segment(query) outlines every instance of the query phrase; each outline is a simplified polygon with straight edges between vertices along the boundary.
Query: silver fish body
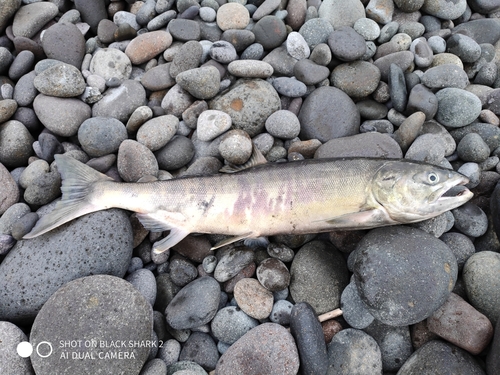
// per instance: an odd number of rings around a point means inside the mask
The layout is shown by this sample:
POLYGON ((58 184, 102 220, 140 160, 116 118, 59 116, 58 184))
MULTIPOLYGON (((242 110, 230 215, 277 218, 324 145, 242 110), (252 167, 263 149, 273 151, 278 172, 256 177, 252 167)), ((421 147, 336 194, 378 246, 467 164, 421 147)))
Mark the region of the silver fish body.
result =
POLYGON ((153 231, 170 231, 168 237, 154 244, 154 251, 161 252, 173 246, 190 233, 215 233, 233 236, 219 245, 220 246, 239 240, 281 234, 297 234, 323 232, 341 229, 363 229, 422 221, 459 206, 472 198, 472 193, 464 187, 452 196, 444 196, 450 189, 467 183, 468 179, 459 173, 427 164, 406 160, 359 158, 335 159, 316 159, 285 163, 265 164, 246 169, 237 173, 179 178, 166 181, 139 183, 119 183, 68 156, 56 155, 56 161, 63 180, 63 197, 52 212, 42 217, 26 238, 35 237, 75 218, 94 211, 116 207, 136 212, 144 227, 153 231))

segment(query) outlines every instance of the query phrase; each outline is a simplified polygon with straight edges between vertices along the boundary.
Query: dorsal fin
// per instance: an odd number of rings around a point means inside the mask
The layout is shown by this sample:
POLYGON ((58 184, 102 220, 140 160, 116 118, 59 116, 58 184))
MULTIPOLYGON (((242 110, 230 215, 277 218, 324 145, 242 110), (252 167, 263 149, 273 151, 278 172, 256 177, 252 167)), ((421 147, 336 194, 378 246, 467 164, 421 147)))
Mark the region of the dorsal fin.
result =
POLYGON ((230 164, 226 165, 219 170, 219 172, 226 173, 235 173, 258 165, 267 163, 266 159, 255 145, 253 145, 252 154, 248 161, 242 165, 238 165, 230 164))

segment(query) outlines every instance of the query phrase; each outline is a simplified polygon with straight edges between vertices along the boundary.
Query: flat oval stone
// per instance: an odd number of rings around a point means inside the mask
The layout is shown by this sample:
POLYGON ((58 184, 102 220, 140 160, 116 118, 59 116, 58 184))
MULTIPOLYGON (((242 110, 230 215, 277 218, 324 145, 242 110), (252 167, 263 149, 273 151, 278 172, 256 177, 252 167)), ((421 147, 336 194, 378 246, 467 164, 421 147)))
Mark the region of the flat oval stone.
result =
POLYGON ((295 64, 293 68, 293 73, 296 79, 302 82, 307 85, 315 85, 326 79, 330 73, 329 69, 325 66, 319 65, 308 59, 302 59, 295 64))
POLYGON ((201 326, 211 321, 217 312, 220 298, 220 287, 217 281, 211 277, 204 276, 191 282, 180 290, 171 301, 168 305, 165 311, 167 322, 171 327, 178 330, 189 329, 201 326))
POLYGON ((46 234, 33 239, 19 241, 9 253, 0 266, 0 273, 5 286, 0 297, 3 302, 0 308, 0 318, 14 321, 32 321, 48 299, 57 289, 70 281, 89 275, 106 274, 123 277, 129 265, 132 254, 132 231, 128 217, 125 212, 117 209, 112 209, 93 213, 74 220, 57 228, 46 234))
POLYGON ((346 63, 335 67, 330 76, 330 81, 332 85, 342 90, 349 96, 359 98, 365 97, 373 93, 377 88, 379 84, 381 76, 380 71, 375 65, 365 61, 354 61, 356 62, 346 63))
POLYGON ((138 142, 130 139, 126 139, 119 145, 117 160, 117 167, 121 178, 127 182, 136 182, 146 176, 157 176, 158 172, 158 163, 152 151, 145 146, 138 142))
POLYGON ((228 306, 219 310, 211 322, 211 327, 213 335, 219 340, 228 344, 233 344, 246 333, 257 326, 259 324, 257 320, 249 316, 239 308, 234 306, 228 306))
POLYGON ((141 82, 144 87, 149 90, 154 91, 158 91, 173 87, 176 83, 175 79, 170 75, 170 63, 164 63, 166 64, 161 64, 148 70, 141 78, 141 82))
POLYGON ((320 87, 313 91, 306 99, 303 103, 298 117, 302 126, 301 135, 301 139, 317 139, 324 143, 330 139, 343 137, 355 134, 359 131, 360 119, 359 113, 354 103, 350 97, 342 91, 333 87, 320 87), (332 117, 336 119, 335 124, 331 122, 332 117), (338 103, 331 107, 330 103, 338 103))
POLYGON ((69 137, 77 134, 79 127, 83 122, 91 117, 91 109, 89 105, 78 99, 74 98, 61 98, 39 94, 35 99, 33 103, 33 108, 41 123, 48 129, 55 134, 65 137, 69 137))
POLYGON ((159 30, 142 34, 134 38, 127 46, 125 53, 133 64, 138 65, 148 61, 161 53, 172 44, 172 36, 168 32, 159 30))
POLYGON ((29 157, 33 154, 33 150, 32 145, 35 140, 26 127, 20 122, 16 120, 10 120, 0 125, 0 161, 6 168, 14 168, 27 165, 29 157))
POLYGON ((22 37, 31 38, 47 24, 51 20, 59 13, 58 7, 54 4, 49 2, 37 2, 35 3, 27 4, 19 8, 14 17, 12 24, 12 32, 15 37, 22 37))
POLYGON ((408 51, 402 51, 398 52, 395 52, 379 58, 373 62, 379 69, 381 73, 381 79, 386 82, 388 78, 391 64, 395 64, 399 66, 404 72, 410 67, 414 60, 414 56, 412 52, 408 51))
POLYGON ((106 90, 101 100, 93 105, 92 110, 92 117, 105 117, 114 118, 124 123, 128 120, 131 114, 139 107, 146 104, 146 92, 143 86, 137 80, 125 80, 120 86, 106 90))
POLYGON ((382 323, 395 326, 402 326, 421 321, 429 316, 446 301, 455 284, 458 270, 456 258, 446 244, 426 232, 410 227, 397 226, 371 230, 360 242, 352 255, 354 277, 359 294, 371 314, 382 323), (408 284, 401 284, 402 279, 407 280, 408 284), (411 285, 406 291, 404 285, 411 285), (373 263, 378 266, 373 268, 373 263))
POLYGON ((261 44, 266 50, 270 50, 279 46, 285 41, 287 37, 286 26, 282 20, 275 16, 265 16, 256 23, 252 30, 255 35, 255 42, 261 44))
POLYGON ((294 78, 286 77, 276 77, 272 82, 273 86, 279 94, 289 97, 293 98, 297 98, 301 97, 307 93, 307 86, 302 82, 294 78))
POLYGON ((231 29, 242 29, 246 28, 249 23, 250 19, 249 12, 246 7, 239 3, 232 2, 221 5, 217 11, 217 16, 216 20, 217 24, 221 30, 225 31, 231 29))
POLYGON ((48 58, 58 60, 74 66, 79 69, 81 68, 83 59, 85 55, 85 39, 82 33, 77 26, 71 23, 58 23, 53 25, 44 32, 42 43, 43 49, 48 58))
POLYGON ((209 109, 219 110, 230 115, 234 128, 245 130, 251 137, 257 135, 264 128, 266 119, 273 113, 281 108, 281 104, 279 96, 271 84, 260 79, 240 79, 226 92, 214 98, 209 104, 209 109))
POLYGON ((116 353, 112 348, 104 346, 103 342, 109 343, 133 340, 137 342, 150 342, 153 328, 152 308, 146 300, 130 283, 115 276, 103 275, 94 275, 69 282, 55 292, 37 315, 30 334, 30 341, 38 348, 40 354, 44 350, 50 350, 45 343, 56 343, 62 337, 77 340, 76 337, 82 337, 81 345, 78 349, 78 353, 84 359, 63 361, 59 359, 67 353, 67 348, 61 345, 52 345, 51 355, 41 356, 33 356, 32 363, 37 374, 52 374, 56 371, 61 373, 75 371, 79 373, 96 373, 103 371, 110 373, 117 371, 124 374, 128 371, 139 372, 147 359, 151 348, 146 346, 121 347, 122 357, 111 357, 111 353, 116 353), (84 339, 95 340, 95 344, 85 348, 84 339), (126 354, 128 359, 123 359, 126 354))
POLYGON ((313 307, 317 314, 321 314, 332 310, 339 307, 341 291, 348 285, 348 274, 346 266, 340 253, 332 245, 319 241, 313 241, 303 246, 296 254, 293 260, 290 270, 291 275, 290 294, 295 302, 307 302, 313 307))
POLYGON ((99 75, 107 80, 114 78, 118 79, 120 81, 128 79, 130 77, 132 70, 132 63, 125 53, 115 48, 103 48, 96 51, 92 58, 90 65, 90 69, 91 73, 99 75))
POLYGON ((178 40, 184 42, 192 40, 196 41, 200 40, 201 34, 200 25, 196 21, 187 19, 182 19, 179 18, 171 20, 168 24, 167 30, 175 40, 178 40))
POLYGON ((274 70, 272 66, 268 63, 263 61, 248 59, 244 60, 237 60, 233 61, 228 64, 228 72, 237 77, 250 78, 268 78, 273 74, 274 70))
POLYGON ((80 71, 72 65, 64 64, 58 64, 45 70, 36 76, 33 82, 36 89, 42 93, 42 94, 59 97, 74 97, 80 95, 84 92, 86 85, 85 81, 80 71))
POLYGON ((172 139, 179 127, 179 119, 172 115, 163 115, 151 119, 145 122, 138 130, 136 136, 137 141, 147 147, 152 151, 157 151, 163 147, 172 139))
POLYGON ((273 305, 273 296, 271 292, 262 286, 258 280, 251 278, 244 278, 237 282, 234 288, 234 297, 239 306, 246 314, 255 319, 265 319, 270 315, 273 305))
POLYGON ((464 90, 456 88, 445 88, 435 93, 438 100, 438 110, 436 114, 436 120, 444 126, 455 127, 461 127, 472 123, 480 114, 482 107, 480 99, 476 95, 464 90))
POLYGON ((365 39, 352 28, 353 27, 345 26, 334 31, 328 38, 328 44, 330 47, 334 56, 343 61, 352 61, 360 59, 366 53, 366 46, 365 39))
POLYGON ((117 151, 121 143, 128 138, 126 128, 121 122, 113 118, 93 117, 84 121, 78 129, 78 139, 84 151, 91 157, 97 157, 106 155, 117 151))
POLYGON ((396 141, 388 135, 375 132, 369 132, 346 137, 336 138, 326 142, 317 149, 315 154, 315 158, 357 157, 373 157, 396 158, 402 158, 403 156, 401 149, 396 141))
POLYGON ((296 345, 292 336, 284 327, 274 323, 263 323, 248 332, 232 345, 228 349, 221 357, 218 362, 215 370, 218 375, 232 375, 236 373, 243 373, 247 375, 274 374, 290 375, 298 373, 299 367, 299 358, 296 345))

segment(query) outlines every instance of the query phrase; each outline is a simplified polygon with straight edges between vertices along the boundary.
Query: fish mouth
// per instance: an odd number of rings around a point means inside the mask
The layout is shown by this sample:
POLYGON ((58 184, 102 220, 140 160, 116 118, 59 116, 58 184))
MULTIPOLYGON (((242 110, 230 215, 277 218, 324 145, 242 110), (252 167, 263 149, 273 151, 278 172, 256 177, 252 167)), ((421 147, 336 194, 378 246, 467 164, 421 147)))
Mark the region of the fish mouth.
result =
POLYGON ((472 198, 473 194, 465 185, 469 183, 469 179, 462 175, 456 177, 458 178, 451 179, 441 188, 436 191, 434 195, 436 198, 434 202, 441 205, 452 205, 456 207, 464 203, 472 198))

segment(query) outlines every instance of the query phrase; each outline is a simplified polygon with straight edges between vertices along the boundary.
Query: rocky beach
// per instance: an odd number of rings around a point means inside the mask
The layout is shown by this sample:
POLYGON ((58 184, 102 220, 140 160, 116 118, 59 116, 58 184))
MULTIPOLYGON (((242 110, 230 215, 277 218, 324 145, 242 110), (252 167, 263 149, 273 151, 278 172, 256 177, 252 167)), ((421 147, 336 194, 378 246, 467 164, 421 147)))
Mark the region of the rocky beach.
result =
MULTIPOLYGON (((38 0, 0 0, 0 374, 253 375, 350 375, 500 375, 500 15, 500 0, 38 0), (292 163, 303 159, 359 157, 414 160, 457 171, 468 177, 473 199, 459 207, 419 223, 363 230, 276 236, 251 248, 239 242, 211 250, 224 237, 219 234, 191 234, 161 255, 151 251, 154 243, 169 234, 145 230, 137 214, 114 208, 85 215, 31 240, 22 239, 61 197, 61 177, 54 155, 65 154, 118 181, 136 183, 215 174, 225 166, 245 165, 256 147, 270 163, 292 163)), ((304 190, 315 186, 303 180, 304 190)))

